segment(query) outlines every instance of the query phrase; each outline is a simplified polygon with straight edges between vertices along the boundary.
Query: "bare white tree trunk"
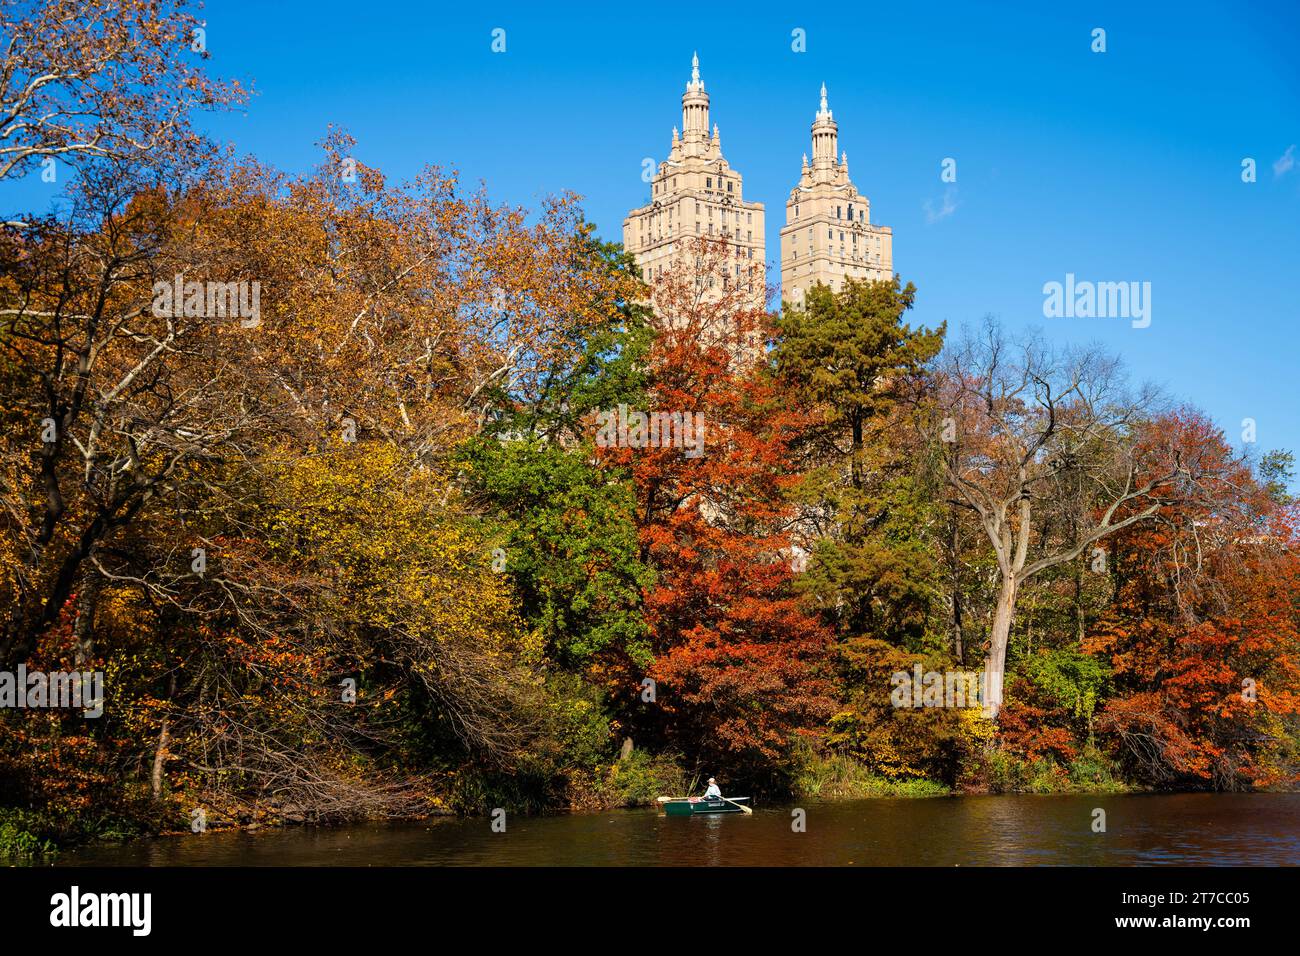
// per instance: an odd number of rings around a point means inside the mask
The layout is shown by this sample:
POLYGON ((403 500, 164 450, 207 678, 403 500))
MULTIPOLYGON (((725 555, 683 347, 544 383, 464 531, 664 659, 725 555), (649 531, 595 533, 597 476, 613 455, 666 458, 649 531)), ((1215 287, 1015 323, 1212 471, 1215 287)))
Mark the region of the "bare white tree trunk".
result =
POLYGON ((1011 626, 1014 616, 1018 580, 1014 573, 1003 577, 992 625, 989 647, 985 663, 985 698, 983 703, 984 715, 996 719, 1003 703, 1003 697, 1006 656, 1011 626))
POLYGON ((1124 386, 1118 361, 1095 349, 1058 351, 1035 338, 1012 345, 991 320, 979 336, 971 337, 950 355, 939 376, 937 395, 941 417, 926 413, 917 420, 928 424, 929 437, 940 449, 945 478, 954 495, 951 503, 976 513, 997 561, 999 590, 986 657, 984 713, 995 719, 1004 704, 1006 658, 1019 589, 1041 571, 1074 561, 1107 537, 1135 523, 1153 518, 1166 503, 1189 495, 1205 475, 1188 467, 1181 448, 1162 446, 1158 435, 1141 436, 1142 424, 1158 403, 1158 394, 1149 388, 1134 396, 1124 386), (1064 527, 1069 531, 1041 537, 1030 560, 1031 528, 1036 521, 1043 528, 1064 527))

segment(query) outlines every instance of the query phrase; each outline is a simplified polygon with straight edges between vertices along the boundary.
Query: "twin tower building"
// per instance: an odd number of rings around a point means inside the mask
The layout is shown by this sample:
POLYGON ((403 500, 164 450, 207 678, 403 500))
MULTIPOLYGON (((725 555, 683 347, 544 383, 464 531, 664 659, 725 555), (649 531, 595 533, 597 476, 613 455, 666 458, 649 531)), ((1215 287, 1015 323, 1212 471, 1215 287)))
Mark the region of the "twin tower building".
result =
MULTIPOLYGON (((634 254, 645 280, 652 285, 670 266, 683 237, 725 238, 738 258, 753 263, 744 273, 758 276, 757 288, 762 290, 765 280, 765 205, 743 199, 742 178, 723 157, 717 125, 710 131, 709 104, 696 55, 682 101, 682 128, 673 130, 671 150, 653 178, 650 204, 631 210, 623 223, 624 248, 634 254)), ((824 83, 819 107, 812 125, 812 161, 805 153, 799 180, 786 201, 786 220, 781 232, 781 296, 788 302, 801 305, 806 290, 819 281, 838 291, 848 279, 889 279, 893 273, 891 228, 871 223, 869 199, 859 193, 849 178, 847 155, 838 152, 838 127, 828 106, 824 83)))

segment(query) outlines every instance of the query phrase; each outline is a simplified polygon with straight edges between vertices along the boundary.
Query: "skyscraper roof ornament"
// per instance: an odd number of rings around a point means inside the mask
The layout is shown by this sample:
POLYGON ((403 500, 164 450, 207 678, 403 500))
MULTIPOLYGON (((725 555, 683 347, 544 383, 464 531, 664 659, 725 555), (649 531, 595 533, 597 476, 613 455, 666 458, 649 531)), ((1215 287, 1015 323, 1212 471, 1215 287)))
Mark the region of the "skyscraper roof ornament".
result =
POLYGON ((691 79, 688 83, 686 88, 688 92, 702 92, 704 89, 704 85, 700 77, 698 55, 696 51, 692 58, 692 74, 691 79))
POLYGON ((826 84, 823 82, 820 93, 820 108, 817 114, 817 119, 829 119, 833 117, 828 105, 826 84))

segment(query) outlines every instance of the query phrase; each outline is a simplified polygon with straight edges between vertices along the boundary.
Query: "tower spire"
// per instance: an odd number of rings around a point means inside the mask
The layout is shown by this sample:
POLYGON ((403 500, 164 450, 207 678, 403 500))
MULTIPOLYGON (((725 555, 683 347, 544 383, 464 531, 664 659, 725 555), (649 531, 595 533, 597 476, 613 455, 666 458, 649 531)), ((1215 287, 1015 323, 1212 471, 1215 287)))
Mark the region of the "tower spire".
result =
POLYGON ((694 52, 692 59, 692 68, 691 79, 688 83, 686 88, 688 92, 699 92, 704 90, 704 85, 700 77, 698 53, 694 52))
POLYGON ((709 97, 704 88, 704 84, 700 77, 698 53, 692 56, 692 66, 691 79, 686 85, 686 91, 682 97, 683 118, 682 127, 682 138, 688 143, 706 143, 709 138, 709 97))
POLYGON ((826 87, 823 82, 820 93, 820 106, 812 126, 813 164, 817 170, 832 170, 836 163, 837 145, 837 125, 829 108, 826 87))

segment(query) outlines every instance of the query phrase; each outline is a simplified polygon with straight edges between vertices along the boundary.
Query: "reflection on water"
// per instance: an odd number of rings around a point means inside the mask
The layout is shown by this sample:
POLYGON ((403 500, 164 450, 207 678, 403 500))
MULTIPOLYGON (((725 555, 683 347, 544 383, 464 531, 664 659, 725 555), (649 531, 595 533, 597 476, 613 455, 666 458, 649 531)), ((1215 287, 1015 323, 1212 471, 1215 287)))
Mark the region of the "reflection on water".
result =
POLYGON ((60 865, 330 865, 353 866, 400 865, 866 865, 870 866, 1073 865, 1300 865, 1300 794, 1185 794, 1171 795, 1001 796, 806 802, 806 833, 791 832, 791 807, 757 807, 754 814, 666 818, 654 809, 528 818, 511 816, 505 833, 493 833, 487 819, 444 819, 416 824, 189 835, 82 849, 61 855, 60 865), (1106 810, 1106 833, 1092 832, 1093 808, 1106 810))

